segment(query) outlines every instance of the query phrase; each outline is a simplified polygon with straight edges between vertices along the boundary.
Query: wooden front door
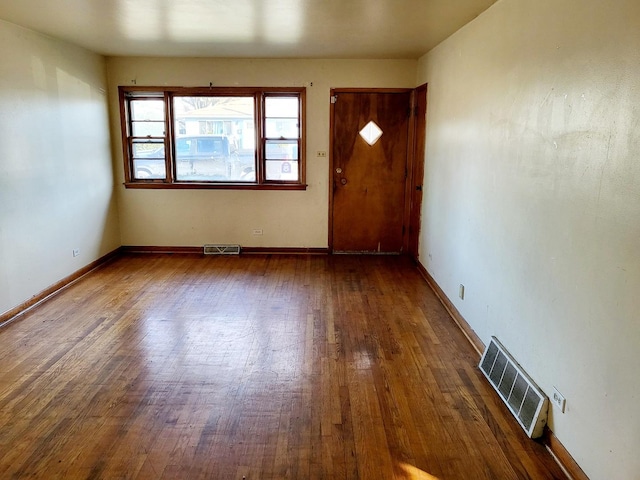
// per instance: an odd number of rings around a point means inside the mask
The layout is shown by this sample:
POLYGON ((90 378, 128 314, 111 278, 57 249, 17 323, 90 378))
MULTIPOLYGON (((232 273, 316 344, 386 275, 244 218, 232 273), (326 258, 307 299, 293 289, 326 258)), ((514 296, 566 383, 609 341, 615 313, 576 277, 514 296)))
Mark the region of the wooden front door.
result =
POLYGON ((333 191, 330 216, 330 247, 337 252, 399 253, 403 250, 405 199, 408 153, 409 117, 411 98, 411 91, 383 92, 358 92, 334 90, 332 96, 332 138, 331 162, 333 191), (377 128, 382 133, 375 142, 368 143, 359 132, 376 133, 377 128))

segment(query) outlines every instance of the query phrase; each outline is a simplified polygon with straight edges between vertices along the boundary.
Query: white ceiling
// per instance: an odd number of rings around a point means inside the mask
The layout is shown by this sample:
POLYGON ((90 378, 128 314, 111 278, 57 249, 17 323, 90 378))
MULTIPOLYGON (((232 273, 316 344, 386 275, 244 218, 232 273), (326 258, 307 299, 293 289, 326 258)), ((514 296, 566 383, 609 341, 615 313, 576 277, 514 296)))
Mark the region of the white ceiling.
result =
POLYGON ((418 58, 489 7, 497 0, 1 0, 0 5, 0 18, 76 44, 106 56, 175 56, 277 58, 291 57, 306 58, 418 58))

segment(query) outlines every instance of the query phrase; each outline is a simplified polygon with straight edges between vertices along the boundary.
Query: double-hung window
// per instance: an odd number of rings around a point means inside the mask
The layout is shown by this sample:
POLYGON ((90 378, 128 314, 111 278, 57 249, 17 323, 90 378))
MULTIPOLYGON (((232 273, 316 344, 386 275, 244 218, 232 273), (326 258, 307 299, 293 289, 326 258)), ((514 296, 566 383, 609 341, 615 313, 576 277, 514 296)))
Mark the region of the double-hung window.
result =
POLYGON ((119 87, 124 154, 125 182, 126 187, 177 188, 305 189, 305 136, 304 132, 305 88, 157 88, 119 87))

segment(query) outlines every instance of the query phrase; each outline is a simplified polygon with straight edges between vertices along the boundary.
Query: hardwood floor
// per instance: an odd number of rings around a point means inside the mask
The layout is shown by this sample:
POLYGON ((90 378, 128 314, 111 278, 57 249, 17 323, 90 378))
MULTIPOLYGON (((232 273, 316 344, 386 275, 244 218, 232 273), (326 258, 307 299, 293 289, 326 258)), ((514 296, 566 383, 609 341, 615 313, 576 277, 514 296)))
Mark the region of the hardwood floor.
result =
POLYGON ((183 255, 126 255, 103 267, 0 331, 0 478, 261 479, 548 479, 565 477, 541 444, 528 439, 478 371, 476 354, 410 262, 402 257, 328 256, 276 256, 206 257, 183 255))

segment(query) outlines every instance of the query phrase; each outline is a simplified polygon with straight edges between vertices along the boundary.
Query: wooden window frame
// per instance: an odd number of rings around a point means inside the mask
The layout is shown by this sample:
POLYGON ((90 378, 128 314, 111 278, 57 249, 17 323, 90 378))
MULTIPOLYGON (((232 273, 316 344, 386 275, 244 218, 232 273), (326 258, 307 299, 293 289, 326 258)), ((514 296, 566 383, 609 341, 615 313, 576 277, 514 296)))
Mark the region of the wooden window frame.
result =
POLYGON ((120 117, 122 134, 125 188, 160 189, 229 189, 252 190, 306 190, 306 87, 157 87, 119 86, 120 117), (256 171, 255 180, 251 182, 194 181, 176 180, 175 141, 177 134, 174 130, 175 122, 173 107, 173 98, 179 96, 244 96, 253 98, 254 108, 254 122, 256 171), (298 180, 266 180, 266 153, 265 98, 270 96, 299 98, 298 180), (136 179, 133 170, 132 145, 138 137, 133 137, 130 110, 130 100, 145 99, 160 99, 164 100, 165 120, 164 145, 165 149, 165 179, 136 179))

